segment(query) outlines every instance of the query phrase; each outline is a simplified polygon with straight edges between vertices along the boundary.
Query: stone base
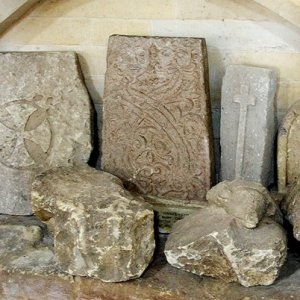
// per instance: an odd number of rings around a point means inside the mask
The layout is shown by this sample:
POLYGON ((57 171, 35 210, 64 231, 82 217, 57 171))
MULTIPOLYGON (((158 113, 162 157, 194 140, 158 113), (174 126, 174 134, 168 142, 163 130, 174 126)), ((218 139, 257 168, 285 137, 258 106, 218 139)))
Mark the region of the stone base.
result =
POLYGON ((280 278, 276 281, 274 285, 267 287, 259 287, 245 288, 236 283, 232 284, 225 283, 211 278, 197 276, 172 267, 168 265, 162 252, 164 243, 163 236, 160 240, 161 244, 155 259, 148 270, 144 274, 141 278, 123 283, 105 283, 99 280, 83 277, 61 277, 61 274, 41 275, 22 274, 21 271, 12 273, 5 271, 0 271, 0 299, 29 299, 33 300, 60 299, 69 300, 80 299, 91 300, 95 299, 108 300, 195 300, 215 300, 219 299, 226 300, 246 300, 263 299, 284 300, 289 299, 300 300, 300 259, 297 255, 290 254, 285 265, 282 270, 280 278))
POLYGON ((158 229, 160 233, 170 233, 173 225, 177 221, 182 219, 186 216, 200 209, 207 207, 207 202, 202 201, 202 202, 197 201, 191 202, 184 202, 180 203, 174 200, 170 200, 154 197, 144 196, 146 202, 148 202, 152 207, 152 208, 156 213, 156 218, 158 229))

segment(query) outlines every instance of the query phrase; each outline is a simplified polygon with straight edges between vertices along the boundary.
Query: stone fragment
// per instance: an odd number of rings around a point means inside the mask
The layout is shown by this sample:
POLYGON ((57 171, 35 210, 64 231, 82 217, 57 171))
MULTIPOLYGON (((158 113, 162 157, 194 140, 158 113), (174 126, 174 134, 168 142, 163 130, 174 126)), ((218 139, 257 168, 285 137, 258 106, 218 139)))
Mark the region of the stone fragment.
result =
POLYGON ((285 233, 281 226, 269 218, 265 218, 260 222, 258 227, 253 229, 248 229, 241 225, 235 218, 230 215, 221 207, 208 207, 197 212, 179 221, 173 226, 173 230, 167 241, 165 249, 166 258, 171 265, 199 275, 211 276, 227 282, 238 282, 246 287, 258 285, 271 285, 277 277, 280 269, 284 262, 287 251, 286 238, 285 233))
POLYGON ((30 193, 31 182, 36 173, 58 166, 68 166, 87 162, 91 149, 91 110, 89 97, 80 75, 79 64, 75 53, 69 52, 29 52, 19 53, 0 53, 0 187, 0 213, 19 215, 31 214, 30 193))
POLYGON ((290 108, 283 120, 279 128, 278 137, 277 160, 278 184, 278 189, 280 193, 286 193, 289 185, 293 184, 297 179, 300 175, 300 101, 298 101, 290 108))
POLYGON ((209 205, 214 205, 223 208, 230 215, 238 219, 241 224, 247 228, 255 228, 264 216, 273 218, 277 222, 282 224, 283 222, 281 213, 278 207, 270 195, 267 189, 259 183, 249 181, 237 180, 230 181, 224 181, 213 187, 207 194, 207 198, 209 205))
POLYGON ((274 111, 274 98, 276 90, 276 76, 274 72, 268 69, 238 65, 232 65, 227 67, 222 86, 221 135, 221 174, 222 180, 226 180, 241 179, 260 182, 264 185, 270 184, 273 180, 273 154, 274 134, 275 130, 274 111))
POLYGON ((107 58, 107 70, 105 78, 105 89, 103 103, 103 118, 102 165, 104 170, 117 176, 134 186, 141 194, 173 200, 182 203, 186 200, 198 202, 205 199, 205 195, 212 183, 213 173, 211 114, 210 108, 208 78, 207 55, 205 40, 196 38, 154 37, 120 36, 111 36, 109 40, 107 58))
POLYGON ((286 217, 293 227, 293 234, 295 238, 299 241, 300 241, 300 176, 289 188, 286 196, 282 204, 282 207, 284 211, 286 217))
POLYGON ((139 277, 151 261, 155 246, 154 235, 153 212, 144 202, 142 198, 134 195, 125 190, 120 179, 110 174, 87 167, 77 167, 59 168, 48 171, 36 177, 33 184, 32 193, 33 208, 37 216, 49 224, 49 221, 54 235, 55 253, 62 270, 73 275, 96 277, 108 282, 114 282, 123 281, 139 277))
POLYGON ((60 273, 54 255, 52 241, 45 231, 45 225, 33 217, 24 217, 8 216, 0 215, 0 269, 12 273, 12 272, 26 274, 47 274, 60 273))

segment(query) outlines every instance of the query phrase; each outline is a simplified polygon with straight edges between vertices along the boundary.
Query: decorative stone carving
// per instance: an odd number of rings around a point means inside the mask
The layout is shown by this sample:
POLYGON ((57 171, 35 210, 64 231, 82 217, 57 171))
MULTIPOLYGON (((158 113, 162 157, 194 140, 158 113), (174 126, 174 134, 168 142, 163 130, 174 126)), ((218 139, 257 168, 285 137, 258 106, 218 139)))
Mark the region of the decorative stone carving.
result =
POLYGON ((222 92, 221 135, 221 176, 223 180, 232 180, 236 178, 240 179, 256 181, 266 185, 273 181, 272 174, 273 148, 275 127, 274 114, 274 98, 276 90, 276 76, 274 72, 268 69, 244 66, 240 65, 232 65, 227 67, 223 81, 222 92))
POLYGON ((212 155, 211 118, 208 83, 207 53, 204 39, 188 38, 144 37, 128 36, 111 36, 109 40, 107 59, 107 67, 103 105, 103 130, 102 165, 104 170, 116 175, 131 184, 135 185, 140 193, 151 196, 174 200, 179 202, 204 200, 206 192, 210 188, 213 176, 212 165, 213 160, 212 155))
POLYGON ((236 218, 247 228, 255 228, 264 216, 272 218, 277 222, 281 224, 283 223, 282 215, 278 207, 266 188, 259 183, 241 180, 235 180, 233 181, 224 181, 213 187, 207 194, 208 204, 222 207, 227 213, 236 218))
POLYGON ((175 223, 166 243, 165 252, 168 262, 175 267, 200 275, 212 276, 228 282, 238 282, 244 286, 269 285, 273 283, 278 276, 279 271, 284 262, 287 252, 287 242, 284 230, 275 220, 282 222, 281 213, 266 190, 258 183, 236 180, 232 182, 222 182, 208 192, 207 198, 209 206, 175 223))
POLYGON ((287 193, 287 187, 292 184, 296 181, 300 174, 300 108, 300 101, 298 101, 290 108, 282 122, 279 129, 278 138, 277 161, 278 183, 278 189, 280 193, 287 193))
POLYGON ((32 213, 30 202, 30 187, 34 173, 58 166, 65 166, 87 162, 91 149, 91 125, 90 102, 88 94, 81 78, 78 61, 75 53, 67 52, 40 52, 32 53, 0 53, 0 181, 0 213, 20 215, 32 213))
POLYGON ((154 235, 153 212, 141 197, 133 195, 124 189, 121 180, 110 174, 98 171, 89 167, 70 167, 51 170, 36 177, 33 184, 32 197, 34 211, 39 218, 50 226, 50 230, 54 236, 54 246, 57 259, 62 270, 73 275, 96 277, 108 282, 114 282, 123 281, 139 277, 144 271, 152 259, 155 246, 154 235))

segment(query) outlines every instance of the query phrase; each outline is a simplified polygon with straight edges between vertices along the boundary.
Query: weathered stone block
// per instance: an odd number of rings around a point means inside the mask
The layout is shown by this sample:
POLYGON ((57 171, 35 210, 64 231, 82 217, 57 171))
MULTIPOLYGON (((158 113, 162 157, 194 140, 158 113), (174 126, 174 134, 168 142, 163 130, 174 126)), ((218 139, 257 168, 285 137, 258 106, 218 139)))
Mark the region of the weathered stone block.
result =
POLYGON ((297 179, 300 175, 300 100, 291 107, 282 121, 279 130, 278 137, 277 160, 278 182, 278 188, 279 192, 283 193, 287 193, 287 187, 297 181, 297 179))
POLYGON ((284 262, 287 251, 287 244, 285 233, 281 226, 269 218, 265 218, 259 223, 258 227, 251 229, 244 227, 239 221, 229 214, 221 207, 208 207, 179 221, 173 226, 173 230, 166 243, 165 252, 168 262, 175 267, 200 275, 212 276, 227 282, 238 282, 244 286, 265 285, 271 285, 277 277, 280 269, 284 262))
POLYGON ((285 216, 291 224, 293 228, 293 234, 295 238, 299 241, 300 241, 300 177, 292 183, 289 187, 286 195, 282 203, 282 207, 285 214, 285 216))
POLYGON ((75 53, 67 52, 38 52, 34 53, 0 53, 0 181, 0 213, 20 215, 32 213, 30 201, 30 189, 33 176, 38 172, 59 166, 66 166, 85 163, 89 157, 91 149, 91 125, 90 102, 88 94, 81 78, 78 61, 75 53))
POLYGON ((110 174, 98 171, 89 167, 70 167, 51 170, 38 176, 33 183, 32 198, 34 211, 39 218, 49 224, 54 236, 55 253, 62 270, 73 275, 90 276, 99 278, 104 281, 113 282, 123 281, 139 277, 144 271, 152 259, 155 246, 154 235, 153 212, 141 197, 133 195, 124 189, 121 180, 110 174))
POLYGON ((116 175, 136 187, 138 191, 142 194, 174 200, 180 202, 205 199, 205 195, 211 184, 213 175, 212 166, 213 160, 212 156, 211 119, 207 72, 207 57, 205 39, 189 38, 143 37, 131 36, 111 36, 109 40, 107 60, 107 68, 103 104, 103 128, 102 165, 104 170, 116 175))
POLYGON ((223 80, 222 92, 221 133, 221 174, 222 180, 232 180, 236 178, 241 179, 259 182, 266 185, 273 181, 272 175, 274 134, 275 129, 274 112, 274 98, 276 90, 276 76, 274 72, 268 69, 244 66, 240 65, 232 65, 226 68, 226 73, 223 80))

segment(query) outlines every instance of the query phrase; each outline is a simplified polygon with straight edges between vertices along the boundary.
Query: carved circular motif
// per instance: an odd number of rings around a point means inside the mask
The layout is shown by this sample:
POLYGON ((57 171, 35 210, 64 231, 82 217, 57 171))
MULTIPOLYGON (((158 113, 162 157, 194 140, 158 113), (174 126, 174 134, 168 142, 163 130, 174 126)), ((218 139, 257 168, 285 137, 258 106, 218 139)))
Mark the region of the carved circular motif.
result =
POLYGON ((20 100, 16 100, 0 106, 0 162, 9 168, 18 169, 33 169, 44 164, 51 150, 52 144, 52 134, 51 125, 47 117, 47 111, 36 103, 36 101, 20 100))

